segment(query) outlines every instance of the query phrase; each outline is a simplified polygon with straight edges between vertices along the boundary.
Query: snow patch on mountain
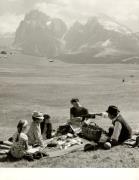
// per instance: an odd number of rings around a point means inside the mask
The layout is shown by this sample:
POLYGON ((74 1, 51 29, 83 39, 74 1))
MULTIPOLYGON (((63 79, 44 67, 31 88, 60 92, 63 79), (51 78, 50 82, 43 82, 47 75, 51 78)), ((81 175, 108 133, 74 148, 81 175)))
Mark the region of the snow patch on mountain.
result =
POLYGON ((102 41, 102 46, 105 47, 112 45, 111 44, 111 40, 109 39, 107 40, 103 42, 102 41))
POLYGON ((45 23, 47 24, 45 25, 50 26, 52 23, 52 21, 49 21, 45 23))
POLYGON ((101 19, 99 19, 99 23, 102 25, 103 25, 104 28, 111 31, 115 31, 121 33, 131 34, 131 30, 130 32, 126 27, 125 29, 122 25, 122 27, 117 23, 110 21, 105 21, 101 19))
POLYGON ((135 57, 130 57, 122 60, 122 62, 126 62, 135 60, 139 60, 139 56, 133 56, 135 57))
POLYGON ((117 54, 119 51, 113 48, 107 48, 105 49, 99 53, 93 56, 96 58, 101 57, 103 57, 105 56, 117 54))

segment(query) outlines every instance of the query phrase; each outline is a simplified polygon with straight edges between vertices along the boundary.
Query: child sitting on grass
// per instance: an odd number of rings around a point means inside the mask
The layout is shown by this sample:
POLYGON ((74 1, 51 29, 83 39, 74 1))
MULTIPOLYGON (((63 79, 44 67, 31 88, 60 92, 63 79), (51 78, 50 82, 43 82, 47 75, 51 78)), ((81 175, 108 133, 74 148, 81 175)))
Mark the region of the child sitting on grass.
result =
POLYGON ((44 118, 42 113, 40 112, 35 112, 32 114, 32 118, 33 122, 32 122, 29 130, 27 134, 28 136, 29 145, 34 146, 32 147, 41 146, 42 148, 43 144, 43 141, 41 133, 40 123, 42 122, 44 118))
POLYGON ((27 120, 20 120, 17 126, 17 136, 16 136, 14 140, 13 138, 13 143, 9 152, 9 156, 10 155, 14 158, 19 159, 23 158, 26 154, 28 149, 28 138, 26 134, 25 133, 27 129, 28 124, 27 120))
POLYGON ((50 115, 46 114, 43 115, 44 118, 40 125, 41 129, 41 133, 43 137, 43 139, 50 139, 52 136, 52 125, 50 119, 51 118, 50 115))

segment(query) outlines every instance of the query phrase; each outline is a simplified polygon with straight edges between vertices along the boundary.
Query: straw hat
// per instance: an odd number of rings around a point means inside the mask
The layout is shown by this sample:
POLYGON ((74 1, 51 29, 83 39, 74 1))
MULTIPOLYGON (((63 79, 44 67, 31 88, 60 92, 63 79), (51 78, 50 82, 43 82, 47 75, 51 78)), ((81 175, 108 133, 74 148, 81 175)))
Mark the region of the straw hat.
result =
POLYGON ((37 111, 33 112, 32 116, 33 118, 43 120, 44 119, 43 114, 44 113, 39 112, 35 112, 37 111))

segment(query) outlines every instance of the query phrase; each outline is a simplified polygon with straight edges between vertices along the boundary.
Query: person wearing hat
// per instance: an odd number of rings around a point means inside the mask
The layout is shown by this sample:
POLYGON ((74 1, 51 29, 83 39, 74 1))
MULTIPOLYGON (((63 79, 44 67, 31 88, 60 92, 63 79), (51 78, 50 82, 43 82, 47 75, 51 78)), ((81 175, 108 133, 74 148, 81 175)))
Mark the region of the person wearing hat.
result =
MULTIPOLYGON (((117 145, 122 143, 126 140, 130 138, 131 138, 132 133, 132 129, 131 128, 127 122, 120 113, 120 111, 117 106, 112 105, 111 106, 110 105, 105 113, 96 114, 98 115, 106 118, 107 116, 111 121, 112 119, 112 124, 113 126, 109 128, 108 137, 109 135, 109 140, 108 140, 111 146, 117 145)), ((105 148, 105 143, 104 146, 105 148)))
POLYGON ((33 120, 29 129, 28 134, 27 132, 28 137, 29 145, 36 146, 43 146, 43 139, 41 133, 40 123, 42 122, 44 118, 42 113, 40 112, 33 112, 32 116, 32 120, 33 120))

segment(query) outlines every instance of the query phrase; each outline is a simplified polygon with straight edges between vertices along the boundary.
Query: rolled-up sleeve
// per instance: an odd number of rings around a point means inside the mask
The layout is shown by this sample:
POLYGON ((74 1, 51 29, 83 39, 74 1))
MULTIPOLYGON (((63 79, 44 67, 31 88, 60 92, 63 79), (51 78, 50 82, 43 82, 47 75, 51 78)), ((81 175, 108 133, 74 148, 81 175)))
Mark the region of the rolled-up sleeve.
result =
POLYGON ((119 139, 119 138, 121 131, 122 127, 121 123, 117 121, 118 122, 115 122, 113 134, 112 133, 111 139, 118 141, 119 139))

